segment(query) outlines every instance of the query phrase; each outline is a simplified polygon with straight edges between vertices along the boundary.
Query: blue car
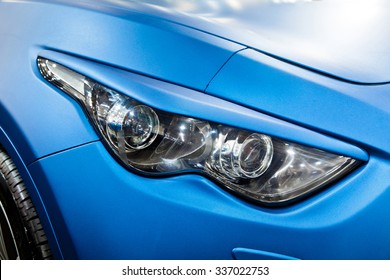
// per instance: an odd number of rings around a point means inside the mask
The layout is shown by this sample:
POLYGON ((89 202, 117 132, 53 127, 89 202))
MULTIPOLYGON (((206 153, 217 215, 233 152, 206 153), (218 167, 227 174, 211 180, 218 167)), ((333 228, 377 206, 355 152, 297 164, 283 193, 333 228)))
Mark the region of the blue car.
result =
POLYGON ((0 218, 1 224, 0 255, 4 259, 390 259, 390 31, 390 1, 230 0, 133 0, 68 1, 62 0, 0 0, 0 218))

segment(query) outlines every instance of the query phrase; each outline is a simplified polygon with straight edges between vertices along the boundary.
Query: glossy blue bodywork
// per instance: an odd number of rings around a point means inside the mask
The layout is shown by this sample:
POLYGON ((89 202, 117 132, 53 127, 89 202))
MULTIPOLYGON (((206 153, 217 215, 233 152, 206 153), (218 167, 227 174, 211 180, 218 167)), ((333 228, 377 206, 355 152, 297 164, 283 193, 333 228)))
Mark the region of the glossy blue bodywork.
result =
MULTIPOLYGON (((133 0, 129 1, 111 0, 86 0, 75 2, 70 5, 109 13, 124 17, 134 17, 134 13, 141 14, 144 21, 150 20, 150 16, 163 22, 169 22, 205 32, 238 44, 247 46, 280 59, 296 64, 335 78, 359 84, 378 84, 390 82, 390 68, 389 63, 383 63, 390 61, 390 33, 385 31, 385 27, 390 25, 390 18, 388 14, 390 3, 386 0, 328 0, 324 1, 312 0, 242 0, 238 1, 182 0, 133 0)), ((65 3, 74 2, 65 0, 51 0, 47 2, 65 3)))
MULTIPOLYGON (((219 14, 204 14, 208 1, 196 2, 198 6, 189 9, 191 1, 152 1, 106 1, 0 1, 0 143, 12 157, 21 173, 33 199, 56 257, 67 259, 324 259, 390 259, 390 253, 390 186, 390 129, 389 38, 382 25, 389 17, 370 21, 384 32, 365 38, 350 35, 331 26, 311 42, 308 36, 310 29, 303 28, 292 15, 314 17, 313 12, 325 7, 324 19, 332 10, 332 5, 316 1, 291 5, 260 1, 256 5, 262 15, 255 25, 253 16, 240 21, 241 10, 226 10, 228 1, 221 1, 219 14), (49 58, 146 104, 162 110, 252 130, 361 160, 363 164, 355 171, 319 193, 292 205, 279 208, 267 208, 254 205, 227 192, 208 179, 199 175, 189 174, 166 178, 150 178, 134 174, 120 165, 105 148, 77 102, 43 79, 38 70, 36 60, 38 56, 49 58), (345 44, 337 45, 327 40, 331 36, 343 36, 345 44), (276 12, 278 23, 266 17, 266 10, 276 12), (348 49, 358 41, 362 42, 354 53, 348 49), (376 42, 377 52, 373 52, 369 43, 376 42), (221 26, 223 12, 228 21, 221 26), (319 55, 318 46, 327 49, 319 55), (285 27, 292 22, 291 32, 285 27)), ((374 8, 386 6, 385 2, 375 1, 374 8)))

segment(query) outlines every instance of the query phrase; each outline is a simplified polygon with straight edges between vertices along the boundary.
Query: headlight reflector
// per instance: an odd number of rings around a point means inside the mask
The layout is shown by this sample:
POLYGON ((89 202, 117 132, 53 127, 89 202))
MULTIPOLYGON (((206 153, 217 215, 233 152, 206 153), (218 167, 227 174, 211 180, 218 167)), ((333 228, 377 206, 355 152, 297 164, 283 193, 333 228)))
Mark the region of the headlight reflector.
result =
POLYGON ((294 143, 259 133, 189 117, 169 113, 150 107, 100 84, 70 69, 44 58, 38 58, 38 66, 44 78, 77 100, 82 105, 90 120, 99 132, 105 144, 125 166, 147 174, 173 174, 187 172, 196 172, 209 176, 234 192, 258 202, 270 204, 280 203, 292 200, 318 189, 348 173, 359 164, 357 160, 294 143))

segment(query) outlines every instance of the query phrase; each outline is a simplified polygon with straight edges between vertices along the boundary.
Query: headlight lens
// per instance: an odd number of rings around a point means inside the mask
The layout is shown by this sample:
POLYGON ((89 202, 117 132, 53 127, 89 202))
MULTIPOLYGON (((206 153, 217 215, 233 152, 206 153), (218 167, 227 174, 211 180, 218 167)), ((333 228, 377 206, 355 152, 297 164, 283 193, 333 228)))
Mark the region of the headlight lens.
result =
POLYGON ((236 193, 258 202, 273 204, 289 201, 316 190, 346 174, 359 164, 357 160, 279 139, 262 134, 194 118, 169 113, 150 107, 100 84, 74 71, 47 59, 38 58, 38 66, 44 78, 80 102, 111 152, 126 166, 148 174, 174 174, 186 172, 199 172, 212 178, 236 193))

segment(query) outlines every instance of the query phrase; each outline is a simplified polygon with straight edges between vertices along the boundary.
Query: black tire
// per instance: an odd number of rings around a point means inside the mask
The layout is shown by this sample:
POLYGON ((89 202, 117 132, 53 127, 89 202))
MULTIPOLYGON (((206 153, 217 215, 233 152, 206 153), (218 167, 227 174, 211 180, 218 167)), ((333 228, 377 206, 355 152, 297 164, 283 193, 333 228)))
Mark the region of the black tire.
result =
POLYGON ((23 181, 16 167, 11 159, 0 145, 0 230, 0 259, 52 259, 53 256, 41 223, 34 206, 23 181))

